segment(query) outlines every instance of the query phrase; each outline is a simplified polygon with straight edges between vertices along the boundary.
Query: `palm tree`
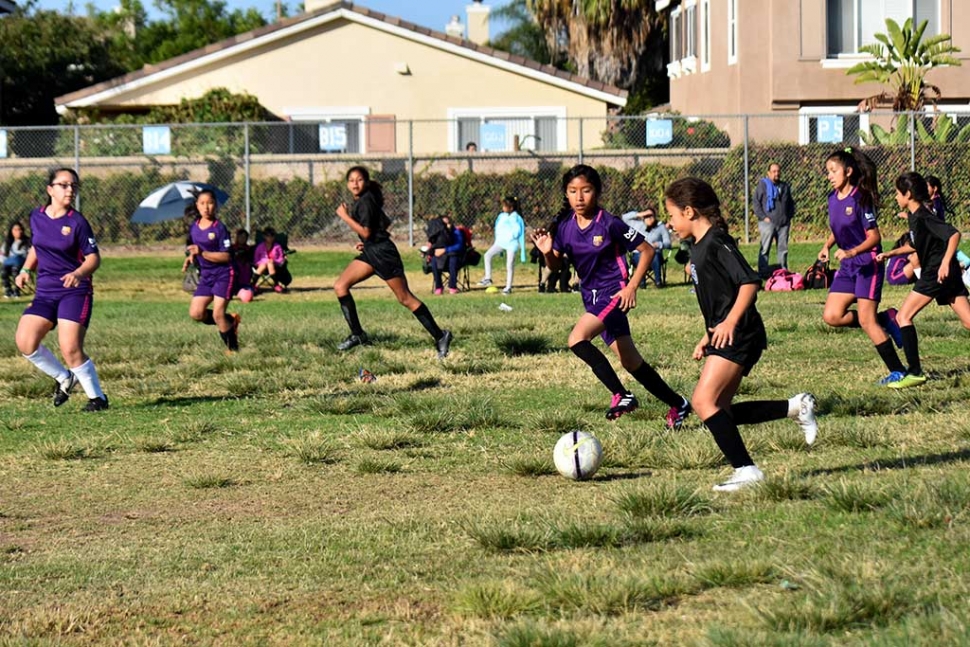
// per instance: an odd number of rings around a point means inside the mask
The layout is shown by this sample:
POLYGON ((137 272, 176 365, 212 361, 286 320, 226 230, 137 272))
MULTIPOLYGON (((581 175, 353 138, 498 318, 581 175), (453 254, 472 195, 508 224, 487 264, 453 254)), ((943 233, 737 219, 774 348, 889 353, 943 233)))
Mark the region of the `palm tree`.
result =
POLYGON ((922 40, 927 24, 925 20, 914 30, 912 19, 907 19, 901 28, 893 19, 886 19, 887 34, 877 33, 873 36, 878 42, 860 47, 860 52, 869 54, 875 59, 862 62, 847 70, 847 74, 857 76, 855 83, 877 82, 892 89, 864 100, 860 107, 870 110, 880 107, 890 107, 897 112, 921 110, 927 102, 935 106, 941 95, 940 88, 926 82, 925 77, 931 69, 941 66, 960 66, 961 62, 951 55, 962 51, 953 45, 950 34, 941 34, 922 40))

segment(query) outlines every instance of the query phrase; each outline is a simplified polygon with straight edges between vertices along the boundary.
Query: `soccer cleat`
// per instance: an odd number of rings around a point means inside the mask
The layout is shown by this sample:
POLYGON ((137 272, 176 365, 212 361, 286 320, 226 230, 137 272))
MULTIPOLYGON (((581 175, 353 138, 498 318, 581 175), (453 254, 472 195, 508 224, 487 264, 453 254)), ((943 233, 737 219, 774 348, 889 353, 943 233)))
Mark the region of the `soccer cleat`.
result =
POLYGON ((927 381, 926 375, 907 374, 900 380, 887 384, 888 388, 897 389, 902 389, 921 385, 927 381))
POLYGON ((754 465, 749 465, 735 469, 730 478, 722 483, 713 486, 713 491, 732 492, 753 485, 764 480, 764 475, 758 467, 754 465))
POLYGON ((817 422, 815 414, 816 400, 815 396, 809 393, 802 393, 793 397, 792 399, 798 408, 791 417, 794 419, 804 433, 806 443, 809 445, 813 444, 817 436, 817 422))
POLYGON ((903 379, 907 375, 903 372, 898 371, 894 371, 885 377, 879 380, 878 384, 881 385, 888 386, 903 379))
POLYGON ((506 295, 511 294, 512 290, 512 288, 511 287, 507 287, 502 290, 502 293, 506 295))
POLYGON ((613 394, 610 408, 605 415, 608 420, 615 420, 626 414, 631 413, 637 409, 639 405, 637 398, 631 391, 623 394, 613 394))
POLYGON ((896 308, 888 308, 887 310, 877 315, 879 322, 893 341, 897 348, 902 348, 902 335, 900 327, 897 322, 897 316, 898 312, 896 308))
POLYGON ((668 411, 666 417, 666 426, 670 429, 679 429, 692 410, 690 403, 684 398, 682 405, 671 407, 668 411))
POLYGON ((488 278, 484 278, 477 284, 480 286, 486 287, 492 285, 492 280, 488 278))
POLYGON ((438 359, 442 360, 448 356, 450 348, 450 345, 453 339, 453 334, 448 330, 444 330, 441 338, 437 340, 436 344, 438 352, 438 359))
POLYGON ((359 335, 351 334, 344 340, 337 345, 337 349, 341 351, 347 351, 359 345, 364 345, 370 343, 366 333, 363 332, 359 335))
POLYGON ((72 389, 77 385, 78 381, 75 375, 69 371, 69 375, 66 387, 62 386, 60 382, 56 382, 56 386, 53 395, 53 403, 55 407, 59 407, 68 401, 72 389))
POLYGON ((107 396, 106 396, 89 399, 88 404, 84 407, 83 411, 89 412, 93 412, 105 410, 109 409, 109 404, 107 396))

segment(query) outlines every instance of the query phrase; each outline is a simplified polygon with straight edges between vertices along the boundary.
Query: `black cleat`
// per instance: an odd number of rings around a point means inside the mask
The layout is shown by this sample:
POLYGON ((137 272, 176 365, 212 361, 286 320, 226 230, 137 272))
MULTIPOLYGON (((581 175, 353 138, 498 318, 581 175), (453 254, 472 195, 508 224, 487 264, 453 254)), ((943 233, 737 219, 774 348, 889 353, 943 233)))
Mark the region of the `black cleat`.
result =
POLYGON ((109 408, 108 398, 106 396, 102 397, 89 399, 88 403, 83 410, 87 412, 92 412, 106 410, 109 408))
POLYGON ((53 403, 55 407, 59 407, 68 401, 72 390, 79 383, 73 372, 69 372, 69 380, 66 388, 62 387, 60 383, 56 381, 56 386, 53 395, 53 403))
POLYGON ((447 357, 449 353, 450 345, 453 339, 453 334, 448 330, 444 330, 441 338, 437 340, 436 344, 438 352, 438 359, 441 360, 447 357))
POLYGON ((359 335, 353 334, 349 335, 346 339, 337 345, 337 349, 341 351, 347 351, 359 345, 364 345, 369 344, 368 336, 363 332, 359 335))

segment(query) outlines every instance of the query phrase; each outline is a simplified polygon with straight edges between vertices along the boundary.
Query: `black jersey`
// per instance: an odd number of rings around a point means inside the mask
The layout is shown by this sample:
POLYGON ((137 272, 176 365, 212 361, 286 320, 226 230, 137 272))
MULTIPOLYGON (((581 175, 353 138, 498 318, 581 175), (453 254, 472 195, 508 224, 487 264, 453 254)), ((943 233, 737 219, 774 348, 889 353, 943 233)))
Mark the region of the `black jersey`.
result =
MULTIPOLYGON (((908 218, 910 243, 915 250, 922 269, 921 274, 929 277, 935 281, 937 276, 950 239, 957 230, 951 225, 945 222, 923 205, 918 210, 909 214, 908 218)), ((951 260, 950 275, 960 275, 960 270, 955 255, 951 260)))
MULTIPOLYGON (((747 284, 760 284, 759 276, 741 255, 733 238, 721 229, 714 227, 691 247, 691 275, 697 298, 708 331, 725 320, 737 300, 740 286, 747 284)), ((741 346, 764 338, 764 324, 753 303, 743 314, 736 329, 734 345, 741 346)))
POLYGON ((372 193, 365 191, 355 202, 352 207, 351 216, 358 224, 369 229, 371 235, 366 239, 361 236, 361 241, 367 244, 382 242, 391 239, 388 230, 390 221, 372 193))

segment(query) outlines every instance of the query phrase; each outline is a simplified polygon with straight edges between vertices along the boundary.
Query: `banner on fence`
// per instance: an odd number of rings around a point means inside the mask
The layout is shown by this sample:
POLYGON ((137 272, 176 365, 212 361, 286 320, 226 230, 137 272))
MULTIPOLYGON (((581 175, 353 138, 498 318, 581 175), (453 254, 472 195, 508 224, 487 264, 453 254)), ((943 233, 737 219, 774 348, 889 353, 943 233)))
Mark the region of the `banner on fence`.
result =
POLYGON ((646 145, 650 146, 665 145, 671 143, 673 138, 673 121, 666 119, 650 119, 646 121, 646 145))
POLYGON ((505 123, 485 123, 481 125, 480 132, 482 147, 482 151, 504 151, 508 149, 507 142, 507 128, 505 123))
POLYGON ((0 159, 6 158, 8 156, 7 147, 7 131, 0 128, 0 159))
POLYGON ((345 124, 341 123, 328 123, 319 125, 319 142, 320 150, 326 152, 341 152, 347 150, 348 144, 347 128, 345 124))
POLYGON ((143 152, 147 155, 171 155, 171 129, 167 126, 149 126, 143 128, 143 152))
POLYGON ((817 141, 821 143, 839 143, 843 141, 843 117, 835 115, 827 115, 817 117, 817 141))

